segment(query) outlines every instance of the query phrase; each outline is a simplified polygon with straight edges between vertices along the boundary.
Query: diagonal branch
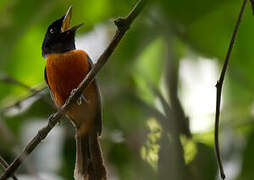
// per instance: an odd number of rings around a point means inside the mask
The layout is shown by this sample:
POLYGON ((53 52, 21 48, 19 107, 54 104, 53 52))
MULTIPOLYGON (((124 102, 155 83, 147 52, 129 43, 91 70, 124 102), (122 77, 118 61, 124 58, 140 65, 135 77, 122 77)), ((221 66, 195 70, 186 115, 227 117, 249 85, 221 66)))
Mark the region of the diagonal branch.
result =
POLYGON ((214 135, 215 141, 215 148, 216 154, 222 180, 223 179, 225 179, 225 175, 221 158, 219 146, 219 122, 220 110, 221 100, 222 88, 225 76, 226 71, 228 66, 229 60, 233 47, 235 41, 236 35, 238 31, 239 27, 242 17, 247 1, 248 0, 243 0, 243 3, 237 20, 229 46, 221 73, 220 78, 216 85, 217 91, 216 102, 216 106, 215 125, 215 137, 214 135))
POLYGON ((140 13, 143 9, 145 5, 148 0, 139 0, 138 2, 126 18, 119 18, 115 20, 115 24, 117 27, 116 33, 107 48, 99 58, 97 62, 75 91, 75 93, 71 95, 62 107, 54 114, 49 117, 48 125, 39 130, 37 135, 31 140, 25 148, 23 152, 17 157, 3 174, 0 178, 0 180, 5 180, 13 174, 18 168, 24 160, 38 145, 43 139, 45 139, 48 134, 52 129, 61 119, 74 103, 78 100, 82 93, 89 84, 94 78, 95 76, 108 60, 110 56, 114 51, 130 26, 134 20, 140 13))
MULTIPOLYGON (((7 167, 8 168, 9 165, 8 164, 1 155, 0 157, 0 165, 3 169, 4 171, 7 167)), ((12 179, 14 180, 18 180, 16 176, 14 175, 12 175, 12 179)))
MULTIPOLYGON (((1 118, 2 115, 0 111, 0 131, 2 135, 2 137, 7 143, 8 149, 10 152, 12 156, 17 156, 19 153, 20 148, 18 144, 16 136, 10 130, 5 123, 1 118)), ((33 175, 34 177, 38 177, 38 176, 37 172, 34 169, 33 163, 24 163, 24 166, 28 173, 33 175)), ((9 165, 7 165, 5 169, 8 168, 9 165)), ((36 178, 38 179, 40 178, 36 178)))

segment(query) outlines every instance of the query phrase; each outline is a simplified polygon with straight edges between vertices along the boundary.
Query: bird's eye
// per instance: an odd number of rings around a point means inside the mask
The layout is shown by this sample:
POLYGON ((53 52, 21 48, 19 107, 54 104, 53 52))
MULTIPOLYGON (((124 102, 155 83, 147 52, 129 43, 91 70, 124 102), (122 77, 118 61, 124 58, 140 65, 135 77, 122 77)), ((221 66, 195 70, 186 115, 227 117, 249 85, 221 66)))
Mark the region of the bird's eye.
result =
POLYGON ((52 27, 50 30, 51 35, 52 34, 54 33, 54 29, 52 27))

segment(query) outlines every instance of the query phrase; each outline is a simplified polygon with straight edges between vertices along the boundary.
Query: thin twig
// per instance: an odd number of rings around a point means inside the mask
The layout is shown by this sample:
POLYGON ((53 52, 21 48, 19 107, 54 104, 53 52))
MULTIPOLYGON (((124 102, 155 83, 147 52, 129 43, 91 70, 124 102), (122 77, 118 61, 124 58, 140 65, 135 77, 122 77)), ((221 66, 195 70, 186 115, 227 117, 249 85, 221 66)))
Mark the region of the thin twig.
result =
MULTIPOLYGON (((11 84, 19 86, 26 89, 32 93, 32 94, 22 99, 17 101, 11 105, 3 108, 2 111, 5 111, 13 107, 19 107, 22 102, 32 97, 37 95, 43 91, 49 88, 45 87, 44 87, 38 90, 29 86, 22 82, 17 80, 10 76, 4 73, 0 73, 0 81, 2 81, 2 82, 11 84)), ((43 98, 43 101, 52 106, 52 104, 48 102, 46 98, 43 98)))
POLYGON ((215 141, 215 148, 216 154, 222 180, 223 178, 224 180, 226 176, 225 175, 221 158, 219 146, 219 122, 220 110, 221 100, 222 88, 226 71, 227 69, 229 60, 232 50, 239 27, 246 4, 247 0, 243 0, 243 4, 242 4, 241 8, 236 24, 234 28, 233 34, 231 39, 224 63, 221 73, 220 78, 216 85, 217 91, 216 102, 216 106, 215 125, 215 137, 214 135, 215 141))
POLYGON ((63 106, 54 114, 49 117, 48 125, 39 130, 37 135, 31 140, 25 148, 23 152, 17 157, 3 174, 0 178, 0 180, 5 180, 13 174, 21 164, 24 160, 38 145, 43 139, 45 139, 48 134, 51 130, 60 120, 75 102, 78 100, 82 93, 94 78, 95 76, 108 60, 110 56, 118 45, 120 41, 134 20, 140 13, 143 9, 147 1, 148 0, 140 0, 135 6, 126 18, 118 18, 115 22, 117 29, 115 35, 110 43, 107 48, 99 58, 95 65, 80 84, 76 90, 74 94, 70 95, 70 96, 63 106))
MULTIPOLYGON (((25 97, 19 100, 8 106, 2 108, 1 111, 2 112, 8 111, 10 109, 16 107, 20 107, 21 104, 25 101, 29 99, 38 95, 44 91, 48 89, 48 87, 44 87, 42 88, 38 90, 37 90, 28 96, 25 97)), ((50 104, 51 105, 48 101, 47 102, 45 98, 45 102, 50 104)))
POLYGON ((24 88, 28 90, 33 93, 36 93, 37 91, 36 89, 32 88, 25 84, 17 80, 6 74, 2 73, 0 75, 0 81, 7 83, 14 84, 24 88))
MULTIPOLYGON (((5 161, 3 157, 0 155, 0 165, 3 169, 4 171, 7 167, 8 169, 9 164, 5 161)), ((16 176, 14 175, 12 175, 12 179, 14 180, 18 180, 16 176)))
MULTIPOLYGON (((53 105, 53 104, 48 101, 41 93, 42 92, 47 89, 49 89, 47 87, 43 87, 43 88, 37 90, 37 89, 30 87, 24 83, 15 79, 12 77, 4 73, 0 73, 0 81, 3 81, 1 82, 6 83, 14 85, 19 86, 31 92, 32 94, 19 100, 15 102, 11 105, 4 107, 0 109, 0 113, 7 111, 12 108, 17 107, 17 108, 25 101, 30 98, 40 95, 42 96, 42 100, 43 100, 50 105, 54 106, 53 105)), ((8 141, 13 153, 18 156, 19 148, 16 142, 16 139, 5 123, 6 122, 0 120, 0 129, 8 141)), ((38 176, 32 169, 33 166, 30 164, 25 163, 25 168, 32 174, 39 179, 38 176)), ((7 163, 7 165, 4 169, 8 168, 9 165, 7 163)), ((16 176, 15 179, 17 179, 16 176)), ((0 115, 1 117, 1 113, 0 115)))

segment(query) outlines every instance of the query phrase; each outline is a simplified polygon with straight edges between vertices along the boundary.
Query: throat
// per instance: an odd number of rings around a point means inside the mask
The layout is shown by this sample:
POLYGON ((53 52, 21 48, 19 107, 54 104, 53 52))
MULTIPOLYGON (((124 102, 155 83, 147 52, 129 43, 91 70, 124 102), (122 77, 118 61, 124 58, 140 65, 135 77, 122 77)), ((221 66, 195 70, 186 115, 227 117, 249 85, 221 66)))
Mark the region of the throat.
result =
POLYGON ((64 53, 70 51, 77 49, 76 48, 74 43, 57 43, 52 49, 52 53, 64 53))
POLYGON ((49 49, 51 50, 47 50, 47 48, 44 52, 43 50, 43 57, 46 58, 50 55, 55 53, 59 54, 60 53, 65 53, 69 51, 75 50, 76 48, 74 43, 72 44, 73 43, 67 44, 58 43, 56 44, 49 49))

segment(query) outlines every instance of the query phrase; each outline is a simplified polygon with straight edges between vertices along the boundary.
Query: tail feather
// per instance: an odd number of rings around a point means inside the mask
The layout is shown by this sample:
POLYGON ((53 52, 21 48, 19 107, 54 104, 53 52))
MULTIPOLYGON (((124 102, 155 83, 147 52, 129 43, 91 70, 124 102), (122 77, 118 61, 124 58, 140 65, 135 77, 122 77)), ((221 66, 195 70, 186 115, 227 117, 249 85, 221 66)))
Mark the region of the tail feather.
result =
POLYGON ((89 147, 91 162, 93 168, 96 176, 98 180, 106 180, 106 170, 104 165, 103 158, 100 146, 98 139, 98 137, 97 133, 93 132, 92 131, 89 135, 89 147))
POLYGON ((98 139, 98 136, 96 132, 89 132, 89 134, 85 134, 81 135, 76 134, 76 162, 74 174, 75 180, 106 180, 106 170, 104 165, 103 160, 102 154, 98 139))

